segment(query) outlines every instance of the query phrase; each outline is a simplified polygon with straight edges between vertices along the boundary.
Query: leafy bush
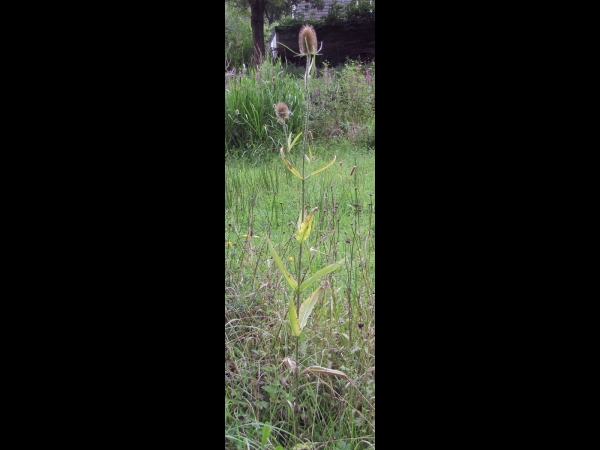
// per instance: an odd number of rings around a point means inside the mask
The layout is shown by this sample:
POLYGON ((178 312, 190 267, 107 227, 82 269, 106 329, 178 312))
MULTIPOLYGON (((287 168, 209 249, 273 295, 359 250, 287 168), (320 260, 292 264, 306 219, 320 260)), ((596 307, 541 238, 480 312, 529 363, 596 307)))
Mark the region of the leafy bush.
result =
POLYGON ((250 61, 253 53, 253 45, 251 27, 249 18, 245 16, 243 12, 231 7, 225 2, 225 70, 229 70, 234 67, 242 67, 242 65, 250 61))
POLYGON ((375 3, 368 0, 358 0, 358 2, 350 2, 347 4, 339 4, 335 2, 331 5, 326 16, 322 18, 321 22, 328 26, 358 27, 365 26, 374 26, 375 20, 375 3))
POLYGON ((312 105, 310 110, 309 127, 315 136, 320 137, 328 141, 343 136, 351 140, 362 139, 367 146, 374 146, 374 138, 375 70, 375 63, 363 64, 349 60, 344 66, 337 68, 326 67, 319 71, 319 77, 312 82, 314 89, 311 95, 312 105))

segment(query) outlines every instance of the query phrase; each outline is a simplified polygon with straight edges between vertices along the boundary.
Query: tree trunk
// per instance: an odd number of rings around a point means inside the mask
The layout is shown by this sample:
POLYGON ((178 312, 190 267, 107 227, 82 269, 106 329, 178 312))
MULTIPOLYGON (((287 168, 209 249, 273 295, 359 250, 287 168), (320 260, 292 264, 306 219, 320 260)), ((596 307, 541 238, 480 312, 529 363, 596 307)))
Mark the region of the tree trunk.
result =
POLYGON ((251 8, 251 25, 254 50, 254 54, 255 62, 262 61, 265 53, 264 22, 265 0, 248 0, 251 8))

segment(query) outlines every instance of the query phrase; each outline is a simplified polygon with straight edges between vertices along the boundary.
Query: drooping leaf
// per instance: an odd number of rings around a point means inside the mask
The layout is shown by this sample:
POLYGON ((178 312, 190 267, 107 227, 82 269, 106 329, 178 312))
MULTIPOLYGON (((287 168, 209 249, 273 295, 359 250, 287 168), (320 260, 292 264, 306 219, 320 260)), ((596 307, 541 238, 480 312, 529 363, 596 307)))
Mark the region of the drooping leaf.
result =
POLYGON ((301 330, 295 306, 294 299, 294 295, 291 296, 288 311, 288 315, 294 336, 298 336, 301 334, 301 330))
POLYGON ((308 179, 311 176, 324 170, 331 166, 335 162, 336 158, 335 154, 333 160, 324 166, 314 171, 309 175, 304 179, 308 179))
POLYGON ((268 246, 269 250, 281 272, 291 288, 295 291, 298 289, 298 285, 296 281, 290 274, 286 269, 282 261, 277 253, 273 247, 268 237, 267 238, 268 246))
POLYGON ((309 206, 305 206, 300 212, 297 224, 297 229, 300 230, 301 226, 303 221, 306 216, 306 210, 308 207, 309 206))
POLYGON ((291 357, 287 357, 282 360, 282 364, 285 364, 292 369, 296 367, 297 363, 290 358, 291 357))
POLYGON ((325 374, 332 375, 348 379, 348 376, 343 372, 337 370, 331 369, 326 368, 318 366, 310 366, 302 371, 301 374, 305 373, 306 372, 310 372, 318 374, 325 374))
POLYGON ((323 289, 320 285, 315 292, 301 304, 299 317, 300 323, 300 330, 304 329, 307 323, 309 317, 315 305, 319 298, 320 293, 323 289))
POLYGON ((314 211, 318 209, 318 207, 314 207, 307 215, 302 222, 300 227, 297 233, 296 238, 299 242, 303 242, 309 237, 312 226, 313 218, 314 211))
POLYGON ((280 150, 280 154, 283 161, 287 168, 295 175, 302 180, 303 179, 301 175, 291 162, 290 162, 285 158, 283 146, 280 150))
POLYGON ((320 270, 315 273, 310 277, 300 284, 299 288, 299 292, 301 293, 309 287, 321 277, 330 273, 339 268, 344 262, 346 258, 344 258, 339 261, 332 264, 320 270))

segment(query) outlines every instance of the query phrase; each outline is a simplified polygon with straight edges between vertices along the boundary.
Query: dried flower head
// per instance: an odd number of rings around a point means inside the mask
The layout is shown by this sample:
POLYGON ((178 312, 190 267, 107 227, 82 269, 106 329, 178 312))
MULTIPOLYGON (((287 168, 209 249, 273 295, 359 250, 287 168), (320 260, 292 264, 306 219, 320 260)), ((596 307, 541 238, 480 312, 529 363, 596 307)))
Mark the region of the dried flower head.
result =
POLYGON ((279 123, 283 123, 284 119, 288 119, 290 114, 290 112, 286 104, 282 102, 273 105, 279 123))
POLYGON ((311 25, 304 25, 301 29, 299 33, 299 45, 300 53, 305 55, 308 54, 313 54, 313 55, 317 53, 317 40, 316 33, 314 29, 311 25))

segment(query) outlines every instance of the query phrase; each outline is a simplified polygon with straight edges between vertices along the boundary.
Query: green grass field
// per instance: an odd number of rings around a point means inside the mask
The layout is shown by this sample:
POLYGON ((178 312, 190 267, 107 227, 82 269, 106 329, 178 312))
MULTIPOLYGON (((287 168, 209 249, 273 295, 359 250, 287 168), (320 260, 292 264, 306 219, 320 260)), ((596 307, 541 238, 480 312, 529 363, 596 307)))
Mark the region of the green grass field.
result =
MULTIPOLYGON (((324 290, 299 340, 297 359, 289 321, 286 317, 291 291, 269 253, 266 240, 268 236, 290 273, 296 274, 299 244, 295 237, 301 199, 300 182, 284 165, 278 154, 256 160, 227 158, 225 166, 225 400, 226 448, 290 448, 299 443, 310 443, 308 448, 357 449, 374 447, 375 417, 375 339, 375 221, 374 150, 358 148, 345 140, 316 151, 314 165, 321 165, 337 156, 334 165, 306 181, 305 198, 311 207, 318 206, 311 234, 304 246, 302 276, 307 277, 321 268, 345 257, 344 266, 320 280, 324 290), (314 365, 335 370, 344 374, 306 373, 299 375, 298 401, 291 367, 295 364, 302 370, 314 365)), ((301 166, 299 155, 293 155, 294 165, 301 166)))

